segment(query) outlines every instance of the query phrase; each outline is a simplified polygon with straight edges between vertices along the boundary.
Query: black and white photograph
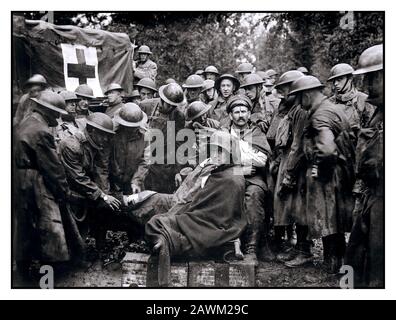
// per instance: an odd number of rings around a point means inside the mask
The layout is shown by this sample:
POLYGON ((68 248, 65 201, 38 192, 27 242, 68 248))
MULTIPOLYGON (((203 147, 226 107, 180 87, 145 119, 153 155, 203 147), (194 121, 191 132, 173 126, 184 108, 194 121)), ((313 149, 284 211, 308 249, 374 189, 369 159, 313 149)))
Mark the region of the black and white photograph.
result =
POLYGON ((254 11, 163 11, 134 11, 132 3, 128 11, 95 11, 11 11, 11 109, 11 125, 11 212, 3 211, 11 219, 11 261, 11 289, 112 288, 141 290, 145 288, 171 288, 175 291, 194 288, 317 289, 382 289, 386 288, 385 263, 385 245, 385 130, 384 65, 385 55, 385 11, 254 11))

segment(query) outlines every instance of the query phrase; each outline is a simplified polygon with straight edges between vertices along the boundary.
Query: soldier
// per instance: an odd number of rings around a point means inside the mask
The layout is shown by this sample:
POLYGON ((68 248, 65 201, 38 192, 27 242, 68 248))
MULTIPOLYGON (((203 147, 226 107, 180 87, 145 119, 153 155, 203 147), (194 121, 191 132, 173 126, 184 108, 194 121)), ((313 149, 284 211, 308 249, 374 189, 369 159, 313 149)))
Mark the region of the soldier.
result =
POLYGON ((24 88, 27 92, 21 98, 18 105, 13 121, 13 125, 18 125, 23 119, 25 117, 31 114, 31 109, 34 103, 30 98, 37 98, 41 91, 45 90, 48 85, 46 80, 43 76, 39 74, 35 74, 25 82, 24 88))
POLYGON ((265 71, 268 76, 270 80, 270 84, 271 82, 272 86, 274 86, 277 80, 277 77, 278 73, 273 69, 269 69, 265 71))
POLYGON ((258 247, 260 240, 264 240, 264 245, 262 253, 262 258, 268 261, 274 260, 274 256, 269 248, 267 240, 269 230, 265 215, 265 200, 268 189, 265 180, 265 168, 267 159, 271 152, 264 133, 257 125, 250 120, 252 105, 251 100, 245 96, 241 95, 236 95, 229 100, 227 106, 227 110, 230 120, 230 125, 222 127, 222 130, 227 132, 237 139, 238 155, 240 152, 240 159, 234 161, 242 166, 242 174, 244 175, 246 183, 245 192, 245 197, 247 221, 247 226, 243 237, 246 255, 245 260, 250 263, 257 264, 258 247), (263 235, 262 239, 259 238, 263 235))
POLYGON ((184 109, 187 103, 181 87, 175 83, 170 83, 159 88, 159 98, 150 99, 140 102, 140 108, 149 116, 149 129, 158 129, 163 133, 164 143, 161 147, 165 158, 162 163, 151 163, 149 166, 149 171, 145 181, 145 189, 152 190, 163 193, 173 193, 176 187, 173 183, 175 175, 179 172, 181 167, 178 163, 174 163, 174 154, 181 142, 173 140, 175 137, 168 138, 167 134, 168 130, 174 130, 175 136, 185 125, 184 109))
POLYGON ((209 117, 218 121, 223 125, 228 124, 230 120, 228 114, 226 110, 227 101, 237 92, 240 86, 239 80, 230 74, 223 74, 216 80, 215 84, 215 88, 218 93, 218 98, 211 102, 211 109, 209 113, 209 117))
POLYGON ((205 80, 209 80, 216 81, 216 80, 219 75, 218 69, 214 66, 209 66, 205 68, 204 75, 205 80))
POLYGON ((110 194, 110 183, 109 176, 111 143, 114 135, 112 118, 103 113, 96 112, 91 114, 87 118, 87 122, 83 134, 72 136, 61 141, 60 146, 60 151, 61 159, 71 189, 81 200, 74 207, 74 212, 80 222, 80 230, 83 230, 87 223, 97 241, 97 247, 101 248, 104 242, 103 225, 102 226, 103 215, 118 211, 122 202, 110 194), (84 220, 88 213, 88 221, 84 220))
POLYGON ((328 80, 333 83, 334 95, 330 98, 333 103, 344 105, 344 110, 350 125, 356 134, 358 134, 358 130, 363 127, 366 127, 374 112, 374 107, 366 102, 367 94, 364 93, 357 90, 353 82, 353 75, 354 69, 348 64, 342 63, 334 66, 331 70, 328 80))
MULTIPOLYGON (((309 261, 308 257, 312 258, 311 249, 311 242, 307 240, 308 233, 307 221, 305 207, 305 174, 303 145, 302 141, 306 115, 306 111, 302 109, 300 100, 294 95, 289 95, 290 87, 294 81, 304 76, 302 73, 296 70, 290 70, 281 75, 276 86, 277 90, 283 96, 277 115, 280 119, 276 132, 274 153, 276 158, 271 162, 270 171, 276 182, 274 193, 274 215, 275 237, 280 245, 281 252, 277 256, 277 261, 284 262, 294 259, 300 254, 302 255, 292 263, 298 262, 300 257, 309 261), (287 230, 288 240, 293 239, 293 224, 296 224, 295 229, 297 237, 296 249, 290 242, 286 243, 282 243, 281 239, 287 230)), ((290 261, 289 266, 292 265, 290 261)))
POLYGON ((303 66, 301 67, 300 67, 296 70, 301 72, 305 75, 309 75, 309 72, 307 68, 303 66))
POLYGON ((109 86, 105 92, 105 94, 107 97, 109 106, 107 108, 105 114, 112 118, 114 117, 114 116, 120 109, 124 104, 123 103, 122 92, 123 94, 123 89, 119 84, 113 83, 109 85, 109 86))
POLYGON ((253 65, 250 63, 241 63, 237 68, 235 72, 238 76, 240 82, 242 82, 247 75, 253 73, 253 69, 254 69, 253 65))
POLYGON ((76 111, 76 106, 79 100, 74 92, 67 91, 63 91, 59 93, 65 101, 66 105, 65 111, 66 110, 68 114, 62 114, 60 119, 58 119, 58 125, 56 129, 56 133, 55 140, 56 144, 58 145, 60 141, 68 137, 76 134, 80 131, 76 122, 75 123, 76 111))
POLYGON ((140 97, 141 98, 140 101, 143 101, 147 99, 151 99, 155 97, 154 96, 158 91, 156 87, 155 83, 152 79, 148 78, 143 78, 134 86, 137 87, 139 91, 140 97))
POLYGON ((93 92, 92 88, 85 84, 82 84, 77 87, 74 92, 80 100, 78 102, 76 108, 76 121, 78 125, 78 127, 82 130, 84 130, 86 125, 86 118, 91 112, 89 109, 89 102, 93 99, 95 98, 93 92))
MULTIPOLYGON (((324 86, 318 79, 312 76, 305 76, 295 80, 292 84, 289 95, 299 95, 302 102, 302 107, 308 111, 307 121, 304 130, 304 152, 307 163, 306 184, 306 209, 310 236, 314 238, 321 237, 323 242, 324 268, 330 273, 337 273, 342 263, 342 259, 345 253, 345 238, 344 233, 350 231, 353 205, 352 189, 354 181, 354 149, 351 130, 341 106, 332 104, 327 97, 323 95, 322 90, 324 86)), ((302 265, 312 259, 307 253, 304 257, 300 256, 298 261, 285 262, 287 266, 294 267, 302 265)))
POLYGON ((260 76, 256 74, 248 74, 245 78, 240 87, 245 90, 245 95, 251 100, 252 104, 252 110, 250 110, 251 115, 250 120, 256 124, 265 133, 267 132, 270 122, 271 122, 273 110, 266 110, 266 106, 262 99, 260 95, 262 88, 264 82, 260 76))
POLYGON ((218 95, 214 87, 215 83, 215 81, 211 80, 206 80, 205 79, 203 88, 202 88, 200 97, 203 102, 207 104, 208 104, 216 99, 218 95))
MULTIPOLYGON (((195 131, 196 135, 196 140, 193 146, 196 151, 193 159, 189 159, 188 163, 191 167, 195 168, 199 164, 200 154, 208 155, 208 151, 205 149, 201 149, 206 147, 207 139, 214 131, 220 128, 220 123, 214 119, 208 118, 208 113, 211 107, 210 105, 206 104, 201 101, 195 101, 188 106, 186 110, 186 128, 195 131)), ((175 178, 176 182, 176 186, 180 186, 182 179, 179 173, 175 178)))
POLYGON ((64 99, 58 94, 48 91, 43 91, 38 98, 30 98, 34 103, 31 114, 26 117, 16 131, 15 140, 16 187, 17 193, 15 225, 16 229, 16 261, 18 273, 22 276, 22 280, 29 280, 29 268, 31 261, 37 259, 43 264, 51 264, 68 261, 74 254, 69 246, 73 243, 70 223, 71 219, 67 211, 63 210, 66 202, 70 198, 70 193, 64 170, 56 151, 55 142, 50 128, 54 127, 58 124, 56 119, 62 114, 66 115, 64 99))
POLYGON ((245 182, 243 176, 234 174, 234 169, 232 161, 231 138, 229 133, 218 131, 211 136, 210 143, 212 145, 210 157, 197 166, 186 178, 182 185, 174 195, 174 206, 165 214, 154 216, 147 224, 145 230, 147 239, 152 246, 154 252, 158 252, 158 281, 160 286, 168 286, 170 282, 170 258, 177 255, 201 257, 207 255, 212 249, 217 251, 224 245, 240 236, 246 224, 243 196, 245 192, 245 182))
POLYGON ((144 181, 148 171, 148 164, 145 155, 145 151, 149 145, 144 138, 148 118, 138 105, 131 103, 126 103, 114 117, 114 121, 119 125, 115 136, 111 158, 110 186, 111 190, 111 194, 115 195, 118 199, 123 199, 122 204, 122 213, 116 216, 118 217, 111 216, 103 223, 108 229, 123 230, 128 231, 128 236, 130 241, 141 238, 143 234, 143 227, 153 215, 163 213, 170 209, 171 205, 171 195, 157 193, 150 191, 144 191, 144 181), (128 204, 127 197, 133 194, 136 195, 140 203, 134 203, 135 207, 128 204))
POLYGON ((195 75, 190 75, 182 86, 185 89, 185 93, 187 100, 188 103, 191 103, 200 99, 200 95, 201 91, 204 86, 204 82, 202 78, 202 77, 195 75))
POLYGON ((149 78, 155 81, 157 74, 157 64, 151 60, 150 59, 149 57, 152 53, 149 47, 145 45, 142 45, 138 50, 137 54, 138 52, 139 59, 137 63, 133 62, 133 68, 134 76, 137 81, 144 78, 149 78))
POLYGON ((369 95, 367 101, 376 106, 376 111, 367 125, 368 129, 362 129, 359 137, 357 151, 357 177, 361 179, 367 189, 364 194, 363 205, 355 222, 349 240, 346 257, 346 264, 351 265, 354 271, 356 286, 364 286, 384 288, 385 251, 384 246, 384 163, 384 133, 383 129, 384 123, 383 45, 381 44, 366 49, 359 58, 358 69, 353 73, 357 75, 363 74, 369 95))

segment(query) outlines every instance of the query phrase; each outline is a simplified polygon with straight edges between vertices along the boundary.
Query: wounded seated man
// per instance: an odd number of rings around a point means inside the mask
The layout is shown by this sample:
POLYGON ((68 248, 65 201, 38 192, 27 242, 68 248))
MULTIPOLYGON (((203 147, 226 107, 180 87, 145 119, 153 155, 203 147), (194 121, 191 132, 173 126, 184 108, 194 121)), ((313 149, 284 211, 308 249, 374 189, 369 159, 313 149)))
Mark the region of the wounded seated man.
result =
POLYGON ((146 225, 145 230, 147 240, 153 245, 153 251, 159 254, 158 278, 160 286, 168 286, 170 281, 170 257, 179 255, 196 256, 204 256, 209 249, 219 247, 231 241, 238 239, 246 225, 246 219, 244 207, 245 180, 243 175, 237 174, 232 159, 233 149, 231 141, 233 139, 228 132, 217 131, 210 138, 210 157, 195 168, 187 177, 174 196, 174 204, 168 213, 154 216, 146 225))

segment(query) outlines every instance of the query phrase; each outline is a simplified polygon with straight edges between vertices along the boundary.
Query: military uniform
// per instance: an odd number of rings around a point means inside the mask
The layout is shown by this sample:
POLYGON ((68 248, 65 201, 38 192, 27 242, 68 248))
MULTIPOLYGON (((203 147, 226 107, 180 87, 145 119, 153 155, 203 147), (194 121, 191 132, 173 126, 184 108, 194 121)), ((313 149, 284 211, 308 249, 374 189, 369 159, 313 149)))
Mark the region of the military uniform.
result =
POLYGON ((134 73, 134 77, 138 79, 149 78, 155 81, 157 74, 157 64, 148 58, 147 61, 143 63, 139 62, 138 62, 134 73))
POLYGON ((16 220, 16 236, 17 240, 16 261, 28 261, 32 259, 38 259, 49 262, 66 261, 70 259, 70 255, 64 227, 64 223, 67 222, 66 213, 60 211, 60 203, 64 203, 70 193, 67 182, 65 172, 57 154, 53 135, 44 117, 39 112, 33 112, 30 116, 26 117, 16 131, 15 142, 15 159, 17 174, 16 186, 18 198, 16 204, 17 211, 16 220))
POLYGON ((271 151, 266 139, 265 135, 258 126, 250 122, 247 128, 238 134, 231 126, 222 127, 222 130, 228 132, 237 139, 241 141, 236 144, 240 151, 241 157, 237 162, 243 166, 253 166, 257 167, 256 174, 245 176, 245 182, 246 186, 245 193, 245 200, 247 220, 247 228, 244 233, 246 253, 256 253, 260 235, 264 233, 265 238, 268 234, 269 228, 267 227, 266 214, 265 210, 266 206, 266 194, 268 190, 266 182, 266 161, 269 156, 271 151), (255 158, 252 158, 246 154, 253 151, 255 158), (249 147, 245 145, 242 148, 241 143, 245 144, 247 143, 249 147), (250 148, 250 151, 245 149, 250 148))
POLYGON ((333 95, 330 99, 333 103, 340 104, 344 106, 344 110, 351 128, 354 129, 364 128, 367 127, 369 121, 372 117, 375 110, 375 107, 370 104, 366 102, 367 94, 359 91, 354 88, 346 93, 333 95))
POLYGON ((220 95, 216 98, 216 99, 211 102, 210 101, 211 108, 208 115, 211 118, 217 121, 219 121, 221 126, 229 125, 230 121, 226 108, 228 100, 234 95, 231 95, 226 99, 220 95))
POLYGON ((158 129, 162 131, 164 139, 163 153, 165 157, 164 164, 156 164, 158 163, 149 164, 149 168, 147 176, 145 180, 145 187, 147 190, 151 190, 163 193, 174 193, 176 186, 174 182, 175 175, 179 172, 182 166, 176 162, 175 164, 168 163, 169 159, 168 154, 169 152, 170 159, 176 159, 176 151, 181 142, 176 140, 173 144, 167 141, 167 124, 173 122, 175 129, 175 133, 177 136, 178 131, 184 128, 185 124, 185 119, 183 111, 179 107, 175 107, 169 114, 164 114, 159 111, 161 100, 162 99, 158 98, 144 100, 139 105, 143 111, 147 114, 149 119, 148 123, 149 129, 158 129), (176 150, 172 150, 175 146, 176 150), (168 150, 169 147, 173 148, 168 150))

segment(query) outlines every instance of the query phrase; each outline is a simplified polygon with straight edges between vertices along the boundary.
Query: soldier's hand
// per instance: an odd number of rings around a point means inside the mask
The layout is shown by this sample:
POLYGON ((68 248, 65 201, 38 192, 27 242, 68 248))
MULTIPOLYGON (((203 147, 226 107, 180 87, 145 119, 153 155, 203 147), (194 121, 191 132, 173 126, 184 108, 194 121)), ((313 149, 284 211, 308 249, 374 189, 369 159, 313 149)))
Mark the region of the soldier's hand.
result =
POLYGON ((175 176, 175 183, 176 187, 179 187, 182 183, 183 181, 181 176, 180 173, 177 173, 175 176))
POLYGON ((136 184, 132 184, 131 187, 132 188, 132 192, 133 194, 138 193, 140 193, 141 192, 141 188, 137 185, 136 184))
POLYGON ((107 195, 107 199, 105 200, 104 200, 109 207, 114 211, 118 211, 120 209, 121 203, 119 200, 114 197, 110 195, 107 195))

